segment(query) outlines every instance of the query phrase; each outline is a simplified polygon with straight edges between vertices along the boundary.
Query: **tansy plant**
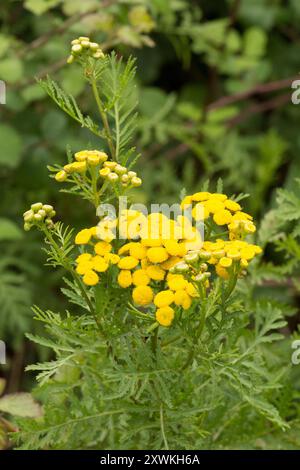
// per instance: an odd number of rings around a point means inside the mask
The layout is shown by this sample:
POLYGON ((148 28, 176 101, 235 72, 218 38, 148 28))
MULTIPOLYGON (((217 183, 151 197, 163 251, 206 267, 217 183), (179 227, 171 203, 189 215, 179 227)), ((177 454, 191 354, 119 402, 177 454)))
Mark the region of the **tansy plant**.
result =
POLYGON ((50 166, 51 175, 65 191, 85 199, 95 206, 95 220, 75 234, 63 221, 56 222, 55 210, 48 204, 34 203, 24 215, 25 231, 37 227, 45 237, 48 264, 66 270, 65 285, 61 290, 70 300, 70 311, 60 314, 34 308, 36 318, 45 324, 48 336, 44 338, 28 335, 30 339, 53 350, 55 357, 49 362, 28 367, 39 372, 37 378, 41 385, 34 393, 44 404, 44 418, 20 421, 17 440, 24 448, 141 448, 150 449, 223 447, 227 445, 239 420, 250 425, 263 422, 279 428, 287 427, 274 404, 280 387, 278 365, 275 370, 267 363, 267 345, 279 339, 280 335, 269 332, 284 325, 280 315, 264 309, 258 303, 254 311, 241 292, 247 281, 247 268, 261 252, 261 248, 252 242, 256 229, 251 216, 243 211, 239 198, 205 190, 183 198, 179 207, 183 212, 172 217, 161 212, 148 212, 136 207, 119 207, 120 198, 143 183, 132 167, 138 156, 132 144, 135 128, 134 60, 130 59, 125 63, 113 53, 104 55, 99 45, 84 36, 73 41, 68 64, 79 63, 94 96, 99 115, 97 122, 82 113, 74 99, 49 78, 42 85, 62 110, 99 137, 99 148, 68 150, 68 162, 63 166, 50 166))

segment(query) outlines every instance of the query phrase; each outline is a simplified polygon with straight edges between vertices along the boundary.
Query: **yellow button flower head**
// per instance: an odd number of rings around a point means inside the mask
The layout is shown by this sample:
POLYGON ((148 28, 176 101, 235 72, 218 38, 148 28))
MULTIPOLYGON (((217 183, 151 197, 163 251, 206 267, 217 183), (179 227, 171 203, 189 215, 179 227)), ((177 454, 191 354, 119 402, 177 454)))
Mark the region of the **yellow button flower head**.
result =
POLYGON ((84 244, 88 244, 91 239, 92 235, 92 233, 90 229, 84 229, 77 233, 77 234, 75 238, 75 244, 79 244, 77 245, 84 244))
POLYGON ((174 295, 174 301, 177 306, 182 306, 184 310, 186 310, 190 308, 192 302, 191 298, 186 291, 182 289, 183 290, 177 290, 174 295))
POLYGON ((147 275, 152 279, 156 281, 160 281, 164 279, 166 273, 165 272, 160 266, 156 265, 151 265, 146 268, 147 275))
POLYGON ((133 300, 136 305, 143 306, 147 305, 151 303, 153 299, 153 293, 152 289, 148 286, 138 286, 133 289, 132 295, 133 299, 133 300))
POLYGON ((79 263, 87 261, 90 261, 92 257, 92 255, 88 253, 84 253, 80 255, 76 258, 76 262, 79 263))
POLYGON ((134 285, 138 286, 147 285, 150 283, 150 279, 148 275, 146 270, 140 269, 139 269, 135 271, 132 276, 133 282, 134 285))
POLYGON ((130 286, 132 283, 132 278, 131 271, 127 270, 121 270, 118 276, 118 283, 122 288, 126 288, 130 286))
POLYGON ((162 247, 152 247, 147 250, 147 256, 151 263, 161 263, 167 260, 168 258, 168 254, 166 249, 162 247))
POLYGON ((225 209, 222 209, 222 210, 215 213, 213 217, 214 222, 218 225, 223 225, 227 224, 228 225, 232 220, 232 216, 229 210, 225 209))
POLYGON ((188 282, 184 277, 183 275, 179 274, 168 274, 167 280, 168 286, 171 290, 175 291, 179 290, 184 289, 187 287, 188 282))
POLYGON ((156 319, 159 324, 166 327, 170 326, 174 318, 174 311, 171 307, 167 306, 165 307, 159 308, 156 312, 156 319))
POLYGON ((139 261, 139 260, 131 256, 126 256, 119 261, 118 266, 121 269, 129 270, 133 269, 138 265, 139 261))
POLYGON ((91 286, 95 286, 99 281, 99 277, 95 272, 91 270, 86 272, 83 278, 83 281, 86 285, 91 286))
POLYGON ((231 266, 232 264, 232 259, 227 257, 222 257, 219 262, 219 265, 223 267, 223 268, 227 268, 231 266))
POLYGON ((104 259, 104 258, 98 255, 93 258, 92 257, 93 268, 95 271, 100 272, 104 272, 108 270, 109 265, 104 259))
POLYGON ((68 175, 66 171, 62 170, 58 172, 55 176, 55 180, 58 182, 63 182, 67 179, 68 175))
POLYGON ((147 251, 145 247, 139 242, 135 242, 130 244, 129 251, 130 255, 138 259, 142 259, 146 257, 147 253, 147 251))
POLYGON ((102 256, 103 256, 107 253, 111 252, 112 248, 112 246, 110 243, 103 241, 97 242, 94 248, 96 254, 102 256))
POLYGON ((170 290, 166 290, 162 291, 157 294, 156 295, 154 299, 154 304, 158 307, 164 307, 169 305, 174 302, 174 293, 170 290))

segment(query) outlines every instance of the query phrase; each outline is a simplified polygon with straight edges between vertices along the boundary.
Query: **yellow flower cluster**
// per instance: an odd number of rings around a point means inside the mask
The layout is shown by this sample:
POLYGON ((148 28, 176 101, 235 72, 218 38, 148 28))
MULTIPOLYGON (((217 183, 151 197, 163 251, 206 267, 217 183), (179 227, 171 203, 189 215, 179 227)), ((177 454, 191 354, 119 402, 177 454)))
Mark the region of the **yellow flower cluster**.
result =
POLYGON ((215 265, 217 275, 225 279, 229 279, 230 275, 230 269, 236 267, 238 273, 245 268, 247 268, 249 263, 254 257, 262 252, 262 250, 258 245, 250 244, 245 241, 240 240, 226 241, 218 239, 214 242, 206 241, 203 245, 204 250, 207 250, 208 257, 207 263, 211 265, 215 265))
MULTIPOLYGON (((186 216, 182 215, 173 220, 160 213, 152 213, 147 216, 136 210, 122 210, 117 218, 104 217, 97 226, 79 231, 74 243, 93 246, 94 254, 85 253, 77 259, 77 273, 83 276, 83 282, 91 286, 99 283, 99 273, 106 271, 111 263, 117 266, 117 282, 123 288, 130 288, 134 304, 143 307, 151 305, 156 308, 155 315, 158 323, 166 327, 171 325, 177 309, 189 310, 194 300, 205 294, 210 285, 211 267, 216 275, 225 279, 236 278, 243 274, 250 261, 262 251, 260 247, 242 240, 246 235, 256 231, 251 216, 243 212, 239 204, 229 199, 226 195, 203 192, 186 197, 181 205, 192 204, 192 216, 198 220, 204 220, 211 216, 216 225, 227 225, 229 239, 220 239, 203 241, 197 229, 186 216), (118 230, 118 238, 128 240, 118 250, 118 254, 112 253, 112 242, 118 230), (202 204, 202 219, 198 218, 198 210, 195 206, 202 204)), ((102 167, 111 170, 109 166, 102 167)))
POLYGON ((126 187, 130 186, 135 187, 141 186, 142 182, 141 178, 137 177, 137 173, 133 171, 129 171, 126 167, 121 165, 116 162, 112 161, 108 161, 104 163, 103 168, 99 172, 100 176, 108 180, 113 183, 117 182, 117 181, 121 182, 122 186, 126 187))
MULTIPOLYGON (((111 253, 112 249, 112 245, 104 241, 98 241, 97 243, 91 244, 93 249, 93 254, 89 253, 84 253, 78 256, 76 260, 76 271, 78 274, 83 276, 83 282, 89 286, 95 286, 100 280, 99 273, 106 272, 111 264, 113 265, 118 263, 120 259, 118 255, 111 253)), ((91 237, 89 236, 92 231, 91 229, 86 229, 90 233, 85 232, 84 235, 82 232, 78 234, 75 240, 76 244, 81 244, 81 241, 91 240, 91 237), (83 238, 85 234, 86 238, 83 238)))
POLYGON ((227 225, 229 230, 229 240, 241 239, 248 234, 254 233, 256 230, 252 216, 242 211, 240 204, 228 198, 225 194, 205 192, 199 192, 189 196, 187 196, 182 200, 181 207, 187 207, 192 205, 192 216, 197 221, 207 219, 212 216, 213 221, 219 226, 227 225))
POLYGON ((78 58, 82 56, 89 56, 95 59, 103 59, 105 56, 98 43, 94 42, 91 42, 89 37, 81 37, 74 39, 71 43, 71 53, 67 60, 67 63, 71 64, 78 58))
POLYGON ((103 164, 108 158, 107 154, 104 152, 96 150, 84 150, 79 152, 75 153, 75 161, 64 166, 63 169, 56 173, 55 177, 56 181, 61 182, 65 181, 71 175, 75 173, 80 174, 85 173, 89 167, 96 167, 103 164))
POLYGON ((176 221, 169 219, 163 215, 158 213, 151 214, 147 217, 140 213, 128 212, 121 216, 127 221, 138 222, 133 228, 133 233, 126 233, 129 239, 139 236, 139 240, 127 243, 119 249, 120 260, 118 264, 120 271, 118 278, 119 285, 124 288, 133 287, 132 296, 134 303, 139 306, 145 306, 153 303, 157 307, 156 314, 156 319, 162 326, 169 326, 174 318, 174 309, 171 305, 187 309, 191 306, 192 298, 198 296, 197 291, 192 283, 185 280, 182 274, 170 274, 169 270, 182 261, 188 252, 189 246, 202 246, 202 241, 197 232, 183 216, 179 216, 176 221))

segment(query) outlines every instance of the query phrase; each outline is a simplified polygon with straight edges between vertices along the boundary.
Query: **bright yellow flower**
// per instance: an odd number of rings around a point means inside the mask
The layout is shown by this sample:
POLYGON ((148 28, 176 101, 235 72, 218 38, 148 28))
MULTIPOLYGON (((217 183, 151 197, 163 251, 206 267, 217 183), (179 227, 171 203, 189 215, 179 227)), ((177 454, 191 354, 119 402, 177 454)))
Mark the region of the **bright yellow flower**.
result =
POLYGON ((192 302, 190 297, 186 291, 182 289, 181 290, 177 290, 174 295, 174 301, 177 306, 182 306, 184 310, 186 310, 190 308, 192 302))
POLYGON ((169 305, 174 302, 174 293, 170 290, 166 290, 162 291, 157 294, 156 295, 154 299, 154 304, 158 307, 164 307, 169 305))
POLYGON ((132 294, 133 299, 135 304, 140 306, 144 306, 149 304, 152 302, 153 298, 153 293, 152 289, 148 286, 138 286, 133 289, 132 294))
POLYGON ((88 253, 84 253, 80 255, 76 258, 76 262, 79 263, 86 261, 87 261, 91 260, 92 256, 92 255, 88 253))
POLYGON ((232 264, 232 259, 227 257, 222 257, 219 261, 219 265, 223 267, 223 268, 227 268, 231 266, 232 264))
POLYGON ((147 256, 151 263, 161 263, 167 260, 168 258, 168 254, 165 248, 161 247, 152 247, 147 250, 147 256))
POLYGON ((117 254, 111 253, 105 253, 104 256, 105 261, 112 264, 118 264, 120 260, 120 258, 117 254))
POLYGON ((76 268, 76 272, 81 275, 83 275, 87 272, 92 270, 93 268, 93 262, 91 261, 83 261, 79 263, 76 268))
POLYGON ((112 250, 112 246, 110 243, 103 241, 99 241, 99 242, 95 244, 94 249, 96 254, 102 256, 103 256, 107 253, 108 253, 112 250))
POLYGON ((187 287, 188 283, 188 282, 184 277, 183 275, 179 274, 168 274, 167 281, 168 286, 171 290, 175 291, 184 289, 187 287))
POLYGON ((126 288, 130 286, 132 283, 132 278, 131 271, 127 270, 121 270, 119 274, 118 275, 118 283, 122 288, 126 288))
POLYGON ((91 271, 86 272, 83 278, 83 282, 87 285, 89 286, 93 286, 97 284, 99 281, 99 277, 95 272, 91 270, 91 271))
POLYGON ((92 236, 92 233, 90 229, 84 229, 77 233, 77 234, 75 238, 75 244, 88 244, 92 236))
POLYGON ((159 281, 163 280, 165 276, 165 272, 160 266, 156 265, 151 265, 145 268, 148 276, 152 279, 158 281, 159 281))
POLYGON ((213 219, 216 224, 221 226, 222 225, 228 224, 230 223, 232 219, 232 215, 231 214, 227 209, 224 209, 220 211, 215 213, 213 217, 213 219))
POLYGON ((239 211, 241 210, 241 206, 236 202, 228 199, 224 203, 226 209, 228 209, 233 212, 239 211))
POLYGON ((133 276, 132 274, 133 284, 137 286, 148 285, 150 281, 150 277, 148 276, 147 271, 142 269, 137 269, 139 270, 134 271, 133 276))
POLYGON ((147 253, 147 251, 145 247, 140 243, 138 242, 134 242, 136 243, 132 243, 129 249, 130 256, 132 256, 138 259, 142 259, 146 257, 147 253))
POLYGON ((226 280, 228 280, 230 276, 227 270, 218 264, 216 267, 216 273, 222 278, 226 280))
POLYGON ((139 261, 139 260, 131 256, 126 256, 119 261, 118 266, 120 269, 124 269, 129 270, 134 268, 138 265, 139 261))
POLYGON ((101 256, 97 255, 92 260, 93 265, 93 269, 98 272, 104 272, 108 270, 109 265, 101 256))
POLYGON ((159 308, 156 312, 156 319, 159 324, 166 327, 170 326, 174 318, 174 311, 171 307, 167 306, 165 307, 159 308))

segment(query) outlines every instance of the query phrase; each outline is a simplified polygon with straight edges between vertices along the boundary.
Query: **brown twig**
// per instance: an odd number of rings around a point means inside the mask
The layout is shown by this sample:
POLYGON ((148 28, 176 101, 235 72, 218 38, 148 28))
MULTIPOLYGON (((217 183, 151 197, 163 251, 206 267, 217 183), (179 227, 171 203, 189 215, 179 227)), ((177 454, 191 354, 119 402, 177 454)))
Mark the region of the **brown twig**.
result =
POLYGON ((226 106, 243 100, 248 98, 252 96, 263 94, 271 92, 290 87, 293 80, 299 79, 299 75, 295 75, 294 77, 286 78, 284 79, 257 85, 243 92, 238 93, 231 95, 222 97, 215 101, 211 103, 207 106, 206 111, 211 111, 215 109, 221 108, 226 106))
POLYGON ((251 105, 244 110, 240 113, 232 118, 227 122, 227 127, 232 127, 241 123, 254 114, 263 113, 279 107, 285 105, 291 98, 290 92, 286 94, 282 94, 264 102, 260 103, 255 103, 251 105))

